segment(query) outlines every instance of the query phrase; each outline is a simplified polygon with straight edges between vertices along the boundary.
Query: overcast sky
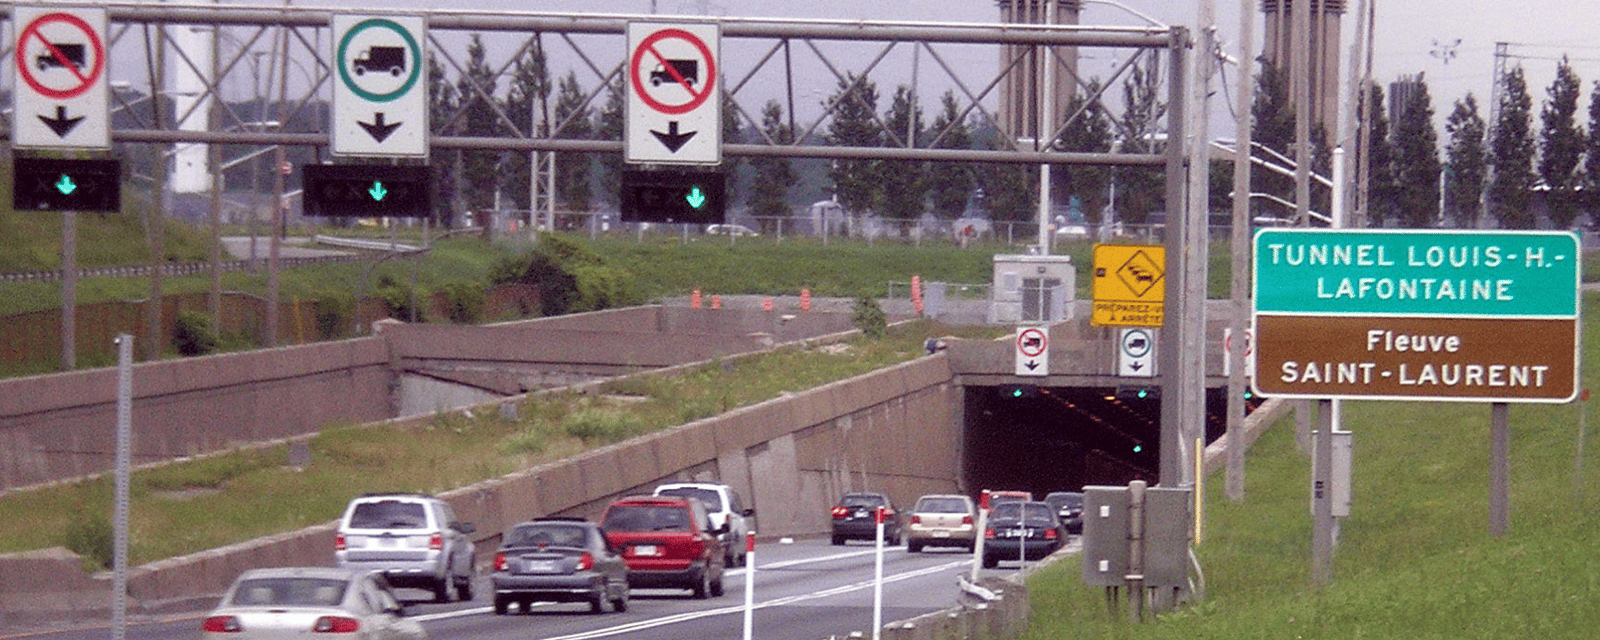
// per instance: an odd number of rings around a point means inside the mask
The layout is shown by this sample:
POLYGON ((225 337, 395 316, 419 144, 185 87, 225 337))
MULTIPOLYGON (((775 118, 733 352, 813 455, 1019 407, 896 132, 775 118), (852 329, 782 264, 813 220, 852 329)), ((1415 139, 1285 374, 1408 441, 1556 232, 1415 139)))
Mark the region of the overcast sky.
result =
MULTIPOLYGON (((1455 101, 1472 91, 1487 118, 1496 42, 1512 43, 1509 50, 1525 68, 1536 111, 1542 105, 1559 56, 1570 55, 1584 87, 1585 102, 1600 76, 1600 45, 1594 41, 1600 17, 1594 2, 1566 0, 1369 0, 1377 4, 1374 78, 1386 83, 1403 74, 1425 72, 1440 121, 1455 101)), ((660 14, 743 17, 996 23, 999 14, 994 1, 984 0, 510 0, 386 0, 385 9, 434 8, 574 13, 649 14, 653 8, 660 14)), ((1165 23, 1194 27, 1204 3, 1199 0, 1086 0, 1081 23, 1088 25, 1144 24, 1138 13, 1165 23)), ((1240 0, 1212 0, 1217 22, 1226 51, 1237 56, 1240 0)), ((1341 53, 1346 56, 1357 25, 1356 11, 1365 0, 1345 0, 1349 12, 1342 21, 1341 53)), ((302 4, 334 8, 371 6, 368 0, 313 0, 302 4)), ((1253 21, 1259 51, 1261 18, 1257 12, 1253 21)), ((1339 73, 1342 79, 1348 76, 1348 61, 1342 61, 1339 73)), ((1248 0, 1248 7, 1259 8, 1259 0, 1248 0)), ((277 4, 252 0, 243 4, 277 4)))

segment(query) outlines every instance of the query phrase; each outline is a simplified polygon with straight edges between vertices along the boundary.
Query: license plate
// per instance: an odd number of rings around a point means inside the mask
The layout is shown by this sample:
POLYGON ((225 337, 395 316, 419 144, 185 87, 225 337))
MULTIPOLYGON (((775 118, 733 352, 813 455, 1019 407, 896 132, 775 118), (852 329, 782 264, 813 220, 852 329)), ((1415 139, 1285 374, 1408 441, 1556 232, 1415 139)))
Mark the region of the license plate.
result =
POLYGON ((1018 530, 1002 530, 999 534, 1000 537, 1011 538, 1018 538, 1025 537, 1026 533, 1018 530))
POLYGON ((524 570, 528 573, 553 573, 558 571, 559 567, 557 562, 549 560, 531 560, 525 562, 524 570))
POLYGON ((947 531, 933 531, 933 537, 938 538, 946 538, 950 536, 950 533, 947 531))
POLYGON ((655 545, 638 545, 633 547, 634 555, 637 556, 654 556, 659 554, 659 548, 655 545))
POLYGON ((399 539, 386 537, 384 538, 379 538, 379 546, 386 547, 395 547, 399 546, 399 539))

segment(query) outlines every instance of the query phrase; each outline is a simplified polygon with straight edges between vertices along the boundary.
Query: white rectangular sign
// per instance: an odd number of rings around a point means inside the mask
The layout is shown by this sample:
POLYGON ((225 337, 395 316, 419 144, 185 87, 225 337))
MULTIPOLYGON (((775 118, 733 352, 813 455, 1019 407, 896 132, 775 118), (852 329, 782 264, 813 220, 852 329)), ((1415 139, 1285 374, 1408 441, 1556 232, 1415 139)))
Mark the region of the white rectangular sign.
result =
POLYGON ((429 135, 426 71, 424 55, 425 21, 422 16, 333 14, 332 20, 334 83, 330 150, 334 155, 357 156, 427 158, 429 135))
POLYGON ((720 25, 713 23, 656 23, 630 22, 627 29, 625 148, 625 160, 630 163, 675 164, 721 164, 722 103, 720 81, 720 25))
POLYGON ((1028 376, 1043 377, 1049 375, 1049 343, 1047 327, 1042 326, 1020 327, 1015 340, 1015 363, 1014 374, 1018 376, 1028 376))
POLYGON ((1151 378, 1156 376, 1156 363, 1155 354, 1157 342, 1154 329, 1142 327, 1124 327, 1119 330, 1118 355, 1118 375, 1124 377, 1136 377, 1151 378))
POLYGON ((12 143, 19 148, 87 149, 106 150, 110 148, 108 93, 107 10, 103 8, 66 6, 34 7, 16 6, 12 16, 15 38, 11 51, 15 76, 14 109, 12 143))

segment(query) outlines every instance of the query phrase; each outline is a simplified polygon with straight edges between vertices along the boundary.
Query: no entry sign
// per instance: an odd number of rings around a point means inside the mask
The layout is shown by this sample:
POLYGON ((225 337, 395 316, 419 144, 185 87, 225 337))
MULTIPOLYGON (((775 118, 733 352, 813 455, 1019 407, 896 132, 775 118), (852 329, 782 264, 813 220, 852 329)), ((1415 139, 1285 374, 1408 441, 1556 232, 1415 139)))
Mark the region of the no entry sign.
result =
POLYGON ((718 58, 720 27, 713 23, 629 23, 628 28, 627 126, 625 134, 626 160, 631 163, 676 164, 720 164, 721 136, 720 66, 718 58))
POLYGON ((87 7, 19 7, 14 8, 13 24, 17 25, 13 59, 16 81, 13 144, 22 148, 109 149, 107 56, 105 35, 107 19, 106 9, 87 7))

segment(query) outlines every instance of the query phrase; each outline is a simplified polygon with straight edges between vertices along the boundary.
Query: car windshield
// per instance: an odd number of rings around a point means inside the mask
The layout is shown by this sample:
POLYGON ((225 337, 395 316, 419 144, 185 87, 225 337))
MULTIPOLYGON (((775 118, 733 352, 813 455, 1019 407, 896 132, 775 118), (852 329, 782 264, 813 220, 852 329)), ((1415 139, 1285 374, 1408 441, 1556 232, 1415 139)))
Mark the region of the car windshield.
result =
POLYGON ((1064 508, 1081 509, 1083 499, 1081 495, 1068 493, 1063 493, 1059 494, 1053 494, 1046 497, 1046 502, 1059 510, 1064 508))
POLYGON ((1048 505, 1040 503, 1010 502, 995 507, 991 517, 991 522, 996 524, 1005 523, 1016 524, 1019 519, 1019 513, 1025 515, 1027 526, 1055 526, 1055 521, 1051 509, 1048 505))
POLYGON ((690 522, 687 510, 680 506, 639 506, 615 506, 607 512, 603 525, 606 530, 614 532, 670 531, 691 531, 690 522))
POLYGON ((426 527, 427 520, 424 505, 420 503, 395 500, 378 501, 357 503, 351 516, 349 527, 360 529, 418 529, 426 527))
POLYGON ((506 538, 505 545, 510 546, 524 546, 545 547, 550 546, 580 548, 586 547, 586 529, 577 526, 536 524, 516 527, 506 538))
POLYGON ((656 495, 664 496, 691 497, 699 499, 706 507, 708 511, 717 512, 723 509, 719 493, 715 490, 691 487, 676 487, 659 490, 656 495))
POLYGON ((883 506, 885 501, 882 497, 871 495, 845 495, 841 501, 842 505, 848 507, 874 507, 883 506))
POLYGON ((244 580, 238 584, 229 603, 236 606, 300 606, 333 607, 341 604, 348 583, 344 580, 321 578, 261 578, 244 580))
POLYGON ((921 513, 964 513, 968 511, 965 501, 958 498, 923 498, 918 504, 914 511, 921 513))

